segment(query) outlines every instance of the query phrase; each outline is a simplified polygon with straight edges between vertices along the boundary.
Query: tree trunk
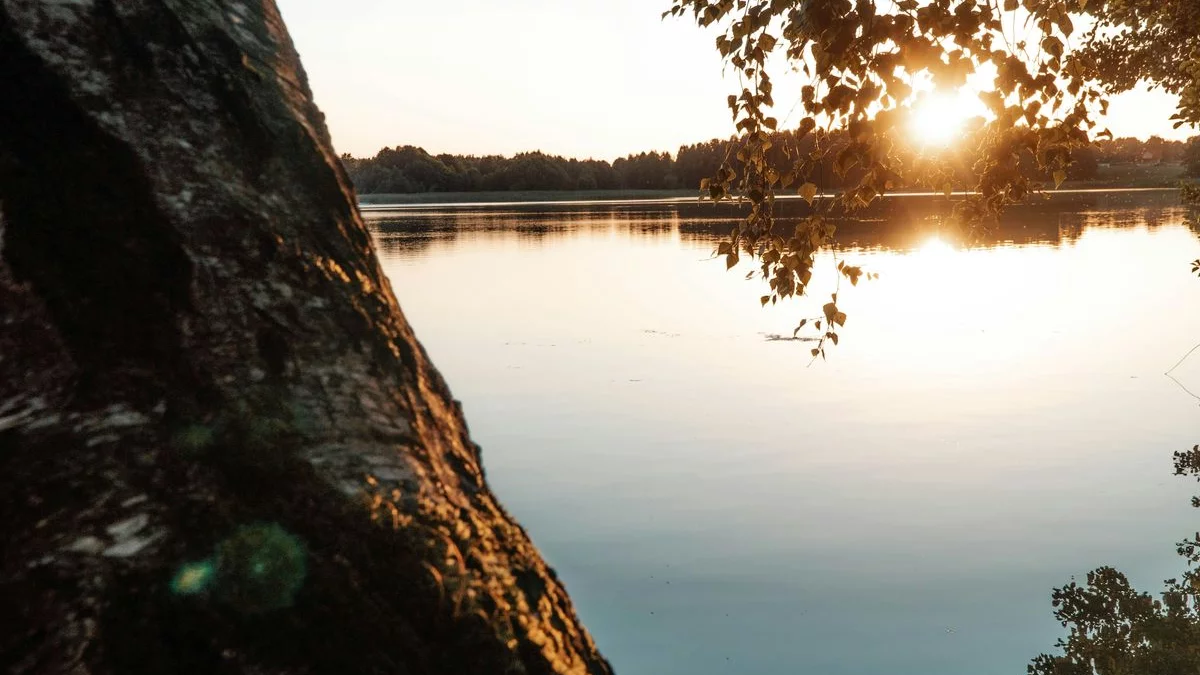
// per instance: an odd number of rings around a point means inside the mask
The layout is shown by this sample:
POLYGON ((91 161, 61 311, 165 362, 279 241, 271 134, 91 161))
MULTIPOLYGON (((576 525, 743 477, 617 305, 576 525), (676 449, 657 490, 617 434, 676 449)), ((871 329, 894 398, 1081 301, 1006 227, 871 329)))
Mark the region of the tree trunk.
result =
POLYGON ((273 0, 0 0, 0 517, 5 526, 0 563, 0 666, 13 673, 610 673, 553 572, 489 491, 458 404, 416 340, 394 297, 273 0))

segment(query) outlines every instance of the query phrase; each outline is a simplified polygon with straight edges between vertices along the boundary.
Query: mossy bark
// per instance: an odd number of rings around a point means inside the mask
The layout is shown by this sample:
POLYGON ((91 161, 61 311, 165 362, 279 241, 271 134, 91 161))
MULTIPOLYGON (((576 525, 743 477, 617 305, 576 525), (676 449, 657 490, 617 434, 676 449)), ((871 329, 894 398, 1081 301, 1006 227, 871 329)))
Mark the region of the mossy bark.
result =
POLYGON ((192 0, 0 0, 0 518, 4 524, 0 585, 0 667, 13 673, 610 673, 553 572, 488 489, 459 405, 415 338, 384 276, 275 3, 192 0), (216 565, 211 578, 173 584, 177 573, 216 565))

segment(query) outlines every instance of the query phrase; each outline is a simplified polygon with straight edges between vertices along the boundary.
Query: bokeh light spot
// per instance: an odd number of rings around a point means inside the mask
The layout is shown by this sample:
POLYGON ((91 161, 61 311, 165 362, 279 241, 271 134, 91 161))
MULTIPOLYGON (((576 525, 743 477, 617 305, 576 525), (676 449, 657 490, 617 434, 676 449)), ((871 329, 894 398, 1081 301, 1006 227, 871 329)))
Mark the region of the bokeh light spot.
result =
POLYGON ((199 562, 189 563, 182 566, 172 581, 171 586, 173 592, 182 595, 193 595, 201 593, 207 589, 214 575, 214 567, 211 561, 206 560, 199 562))

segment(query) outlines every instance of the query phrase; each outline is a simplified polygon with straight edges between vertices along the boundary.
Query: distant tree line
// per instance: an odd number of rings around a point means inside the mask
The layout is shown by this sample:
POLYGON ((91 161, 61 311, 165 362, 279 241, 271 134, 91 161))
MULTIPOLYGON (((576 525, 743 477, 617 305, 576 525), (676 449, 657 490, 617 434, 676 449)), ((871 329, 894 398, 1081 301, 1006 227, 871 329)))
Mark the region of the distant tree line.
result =
POLYGON ((517 154, 512 157, 492 156, 432 155, 419 147, 404 146, 384 149, 372 158, 359 158, 343 155, 341 159, 359 193, 395 193, 547 190, 552 191, 639 189, 675 189, 684 186, 674 172, 674 162, 668 153, 645 152, 613 161, 569 159, 536 151, 517 154))
MULTIPOLYGON (((645 152, 612 161, 567 158, 538 152, 521 153, 512 157, 494 156, 432 155, 421 148, 409 145, 382 149, 372 158, 356 158, 347 154, 340 157, 359 194, 500 191, 672 190, 697 188, 702 179, 712 176, 727 155, 736 156, 735 139, 717 139, 680 147, 673 158, 668 152, 645 152)), ((1071 180, 1095 179, 1102 165, 1182 163, 1188 176, 1200 177, 1200 136, 1184 142, 1152 137, 1144 141, 1133 138, 1106 139, 1076 150, 1068 173, 1071 180)), ((792 132, 775 133, 771 151, 779 161, 811 152, 816 141, 812 135, 798 140, 792 132)), ((832 152, 816 166, 812 180, 825 188, 837 188, 854 175, 842 176, 832 168, 836 152, 832 152)), ((968 177, 973 156, 966 141, 957 149, 945 150, 940 157, 964 180, 968 177)), ((828 136, 819 142, 838 145, 839 139, 828 136)), ((1026 170, 1035 171, 1031 157, 1026 170)))

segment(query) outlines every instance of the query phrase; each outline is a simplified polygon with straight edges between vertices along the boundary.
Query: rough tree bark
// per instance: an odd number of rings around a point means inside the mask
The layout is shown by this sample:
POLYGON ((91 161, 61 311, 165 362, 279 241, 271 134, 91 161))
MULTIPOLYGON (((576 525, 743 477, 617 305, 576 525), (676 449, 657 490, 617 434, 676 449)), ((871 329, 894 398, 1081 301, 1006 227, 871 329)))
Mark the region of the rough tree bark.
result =
POLYGON ((472 673, 610 673, 552 571, 489 491, 458 405, 412 333, 383 275, 280 15, 272 0, 0 0, 0 518, 4 524, 0 584, 0 667, 14 673, 472 673))

